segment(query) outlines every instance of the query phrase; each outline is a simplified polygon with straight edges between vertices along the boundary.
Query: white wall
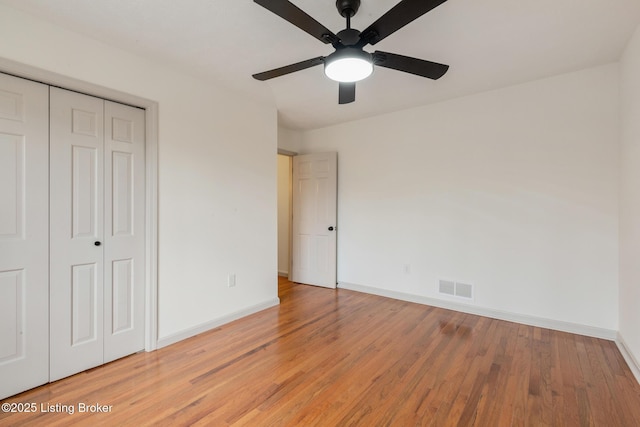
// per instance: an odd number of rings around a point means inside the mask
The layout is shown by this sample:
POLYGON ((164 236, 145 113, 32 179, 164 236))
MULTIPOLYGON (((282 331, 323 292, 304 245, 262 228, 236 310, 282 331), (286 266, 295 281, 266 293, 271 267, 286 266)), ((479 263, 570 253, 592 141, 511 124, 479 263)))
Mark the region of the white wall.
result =
POLYGON ((277 148, 277 113, 274 106, 257 104, 210 82, 205 82, 50 24, 0 4, 0 57, 156 101, 159 109, 159 337, 165 338, 231 315, 257 305, 277 303, 276 167, 274 158, 277 148), (236 273, 237 287, 227 288, 228 273, 236 273))
POLYGON ((621 75, 621 123, 622 133, 621 138, 620 205, 620 307, 619 330, 628 350, 634 358, 636 367, 640 367, 640 28, 639 26, 623 54, 620 65, 621 75))
POLYGON ((278 128, 278 149, 284 150, 293 153, 299 153, 302 141, 302 131, 294 130, 280 126, 278 128))
POLYGON ((475 307, 603 329, 612 333, 618 329, 618 65, 608 65, 530 83, 368 119, 303 133, 303 152, 337 151, 339 156, 338 245, 339 282, 437 299, 437 280, 442 277, 475 285, 475 307))
POLYGON ((288 276, 289 272, 290 248, 290 193, 291 179, 290 175, 291 167, 291 157, 282 155, 278 155, 278 233, 278 273, 284 276, 288 276))

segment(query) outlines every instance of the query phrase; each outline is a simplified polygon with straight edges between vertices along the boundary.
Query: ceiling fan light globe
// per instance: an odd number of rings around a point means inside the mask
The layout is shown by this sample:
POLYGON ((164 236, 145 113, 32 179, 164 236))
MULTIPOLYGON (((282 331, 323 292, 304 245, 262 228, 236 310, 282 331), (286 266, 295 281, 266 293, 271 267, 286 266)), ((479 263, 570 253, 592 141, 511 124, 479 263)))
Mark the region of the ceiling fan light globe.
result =
POLYGON ((333 80, 340 82, 356 82, 364 79, 371 75, 373 71, 372 55, 359 49, 345 48, 335 52, 327 57, 325 63, 325 72, 326 76, 333 80))
POLYGON ((371 75, 373 71, 373 65, 369 62, 360 58, 341 58, 325 65, 325 74, 331 79, 340 82, 356 82, 364 79, 371 75))

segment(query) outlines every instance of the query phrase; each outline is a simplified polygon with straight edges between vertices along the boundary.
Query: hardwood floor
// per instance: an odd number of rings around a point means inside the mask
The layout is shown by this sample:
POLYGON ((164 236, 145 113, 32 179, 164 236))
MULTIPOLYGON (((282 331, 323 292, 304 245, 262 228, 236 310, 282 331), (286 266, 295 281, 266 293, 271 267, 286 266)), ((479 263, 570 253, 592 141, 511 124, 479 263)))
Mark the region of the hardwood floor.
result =
POLYGON ((640 387, 613 342, 543 329, 343 290, 333 290, 294 284, 280 279, 280 305, 152 353, 140 353, 4 400, 2 403, 36 403, 36 413, 0 413, 0 426, 132 425, 271 426, 472 426, 548 425, 559 426, 640 426, 640 387), (79 413, 80 403, 112 406, 107 413, 79 413))

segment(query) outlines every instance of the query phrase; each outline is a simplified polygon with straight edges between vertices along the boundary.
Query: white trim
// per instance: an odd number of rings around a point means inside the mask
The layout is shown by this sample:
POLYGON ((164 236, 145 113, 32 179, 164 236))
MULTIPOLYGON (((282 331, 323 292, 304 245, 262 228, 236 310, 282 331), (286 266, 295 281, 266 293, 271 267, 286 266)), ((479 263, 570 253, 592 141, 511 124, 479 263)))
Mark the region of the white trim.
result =
POLYGON ((629 351, 628 347, 622 335, 618 332, 616 340, 616 344, 618 348, 630 369, 633 374, 638 382, 640 384, 640 364, 631 351, 629 351))
POLYGON ((278 154, 286 156, 291 157, 298 155, 299 154, 295 152, 279 148, 278 147, 277 152, 278 154))
POLYGON ((154 101, 102 86, 69 77, 50 71, 24 64, 0 57, 0 72, 75 91, 109 100, 142 108, 146 110, 145 160, 146 174, 146 213, 145 217, 146 225, 145 242, 146 260, 145 273, 146 277, 145 290, 146 294, 145 309, 145 351, 151 351, 157 348, 158 315, 157 311, 158 275, 158 155, 158 103, 154 101))
POLYGON ((533 326, 598 338, 615 341, 617 336, 617 331, 585 325, 532 316, 473 306, 466 304, 399 292, 361 285, 339 282, 338 287, 344 289, 371 294, 426 305, 507 321, 533 326))
POLYGON ((278 271, 278 276, 285 277, 287 277, 288 279, 289 273, 290 272, 284 271, 278 271))
POLYGON ((166 337, 159 339, 157 343, 157 348, 165 347, 223 325, 239 319, 256 313, 269 308, 276 306, 280 304, 279 298, 273 298, 260 303, 215 319, 170 335, 166 337))
POLYGON ((51 71, 24 64, 0 57, 0 71, 21 78, 33 80, 37 82, 70 90, 112 101, 138 107, 145 109, 153 105, 158 105, 155 101, 133 95, 113 89, 59 74, 51 71))
POLYGON ((146 280, 145 286, 146 290, 145 307, 145 351, 152 351, 157 349, 158 333, 158 241, 158 104, 154 102, 147 106, 145 119, 146 129, 146 144, 145 148, 146 164, 146 228, 145 233, 146 237, 145 260, 146 272, 145 276, 146 280))

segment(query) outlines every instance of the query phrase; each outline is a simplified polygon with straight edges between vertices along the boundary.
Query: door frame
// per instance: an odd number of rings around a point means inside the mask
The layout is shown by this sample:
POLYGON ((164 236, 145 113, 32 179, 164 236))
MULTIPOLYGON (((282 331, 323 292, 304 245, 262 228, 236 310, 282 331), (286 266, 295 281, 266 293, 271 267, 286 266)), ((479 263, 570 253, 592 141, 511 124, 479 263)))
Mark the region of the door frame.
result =
POLYGON ((288 234, 289 238, 288 244, 289 248, 288 255, 288 270, 287 279, 291 280, 292 267, 293 263, 293 255, 291 250, 292 244, 292 228, 293 206, 293 158, 299 154, 296 152, 290 151, 278 148, 277 151, 277 155, 285 156, 289 158, 288 179, 289 183, 288 194, 289 203, 288 218, 288 234))
POLYGON ((158 203, 158 103, 148 99, 62 75, 51 71, 45 70, 0 57, 0 72, 21 78, 82 93, 120 103, 141 108, 145 110, 145 247, 145 351, 152 351, 157 349, 158 339, 158 203))

